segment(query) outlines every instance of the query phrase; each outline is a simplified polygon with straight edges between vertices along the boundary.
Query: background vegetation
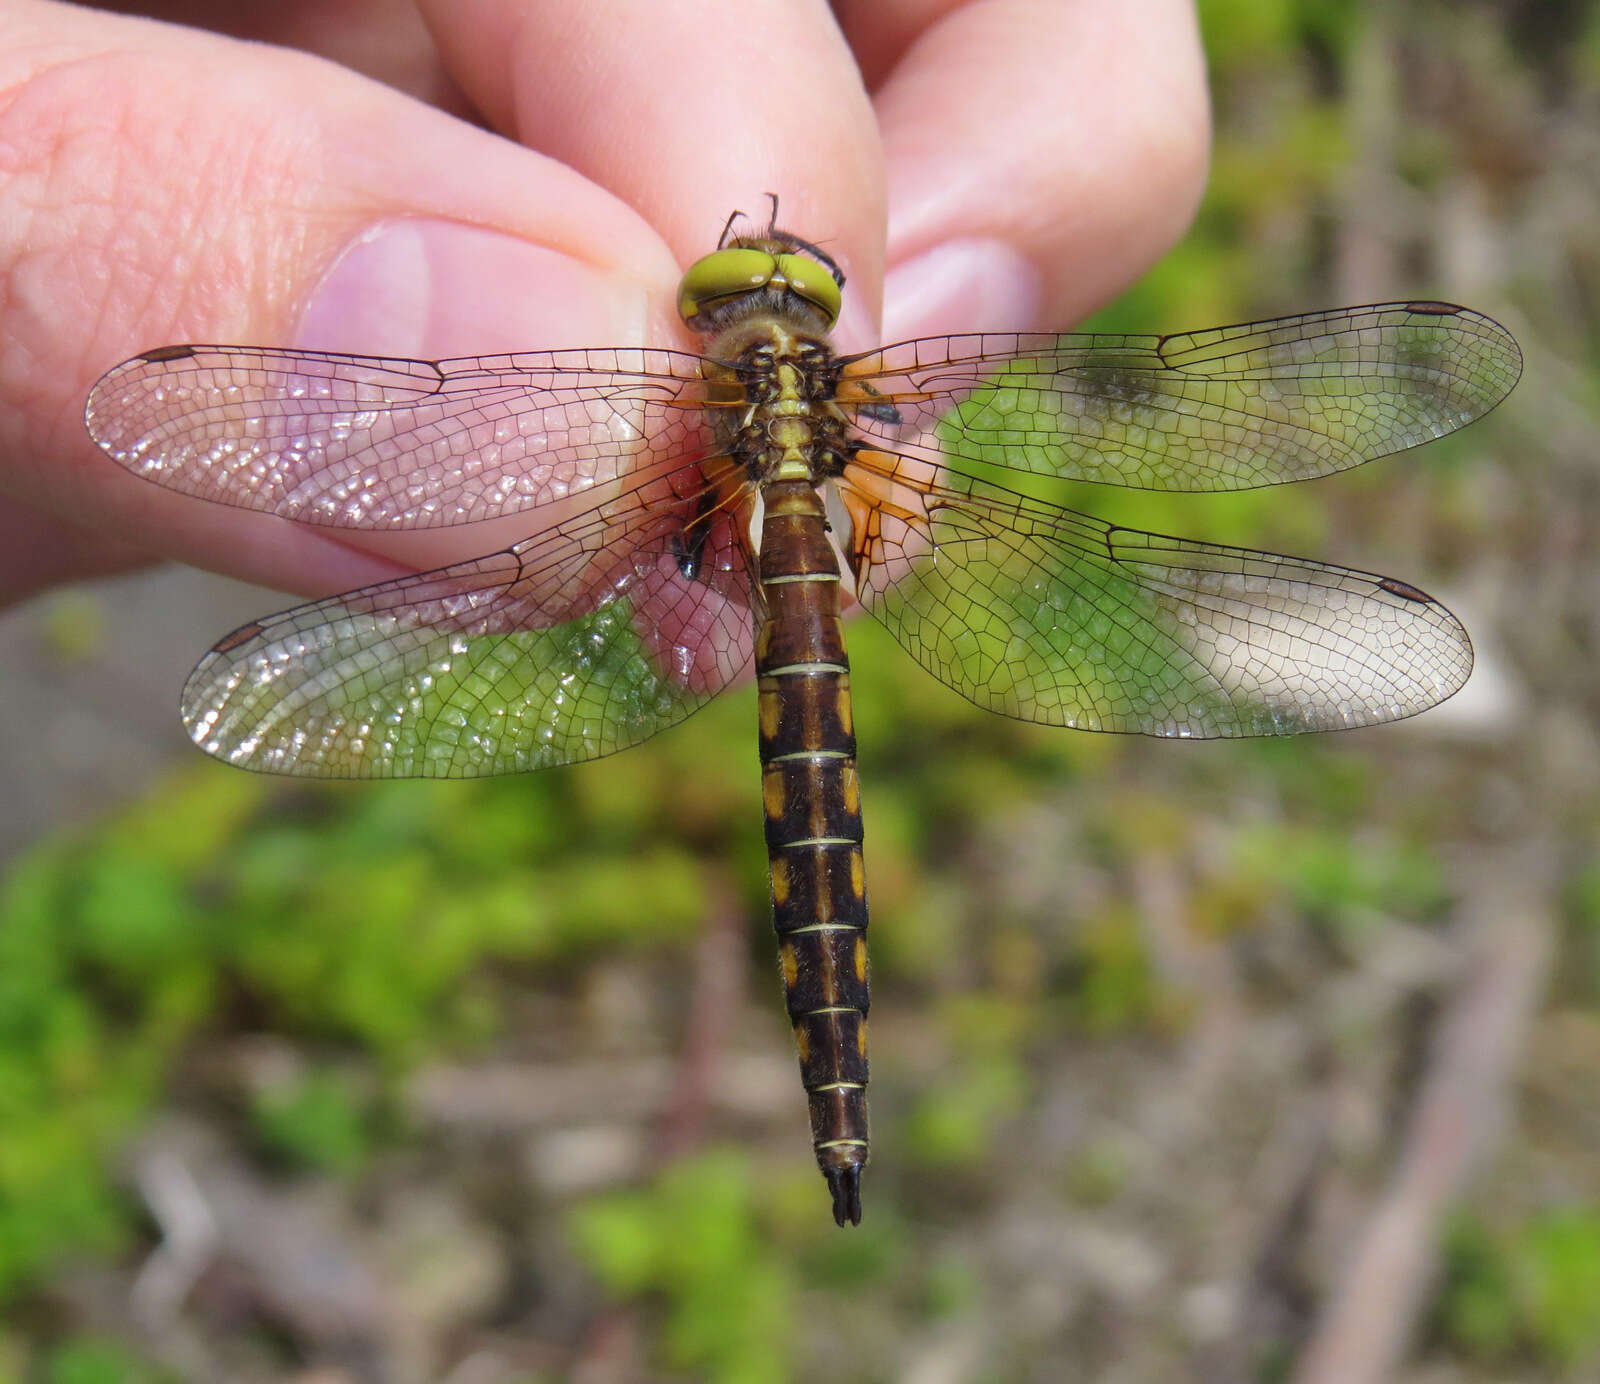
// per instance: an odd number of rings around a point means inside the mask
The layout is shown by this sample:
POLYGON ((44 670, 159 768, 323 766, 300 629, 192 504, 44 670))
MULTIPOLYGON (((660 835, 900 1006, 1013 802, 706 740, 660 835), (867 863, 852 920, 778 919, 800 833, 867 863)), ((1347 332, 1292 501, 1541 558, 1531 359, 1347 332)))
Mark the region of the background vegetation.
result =
MULTIPOLYGON (((578 769, 489 782, 306 787, 190 762, 97 825, 43 839, 11 861, 0 905, 0 1380, 342 1379, 1067 1380, 1577 1380, 1600 1376, 1600 736, 1600 506, 1600 8, 1590 4, 1205 0, 1219 139, 1210 196, 1187 241, 1093 326, 1171 329, 1407 294, 1467 301, 1506 322, 1524 344, 1529 368, 1512 403, 1459 438, 1333 481, 1220 499, 1112 495, 1106 507, 1135 525, 1322 556, 1419 581, 1462 613, 1480 650, 1480 673, 1450 708, 1402 727, 1289 742, 1182 745, 1053 732, 978 713, 920 672, 868 621, 852 627, 874 919, 874 1155, 861 1230, 836 1232, 813 1164, 771 957, 749 687, 629 755, 578 769), (1399 1363, 1351 1360, 1389 1336, 1399 1363)), ((56 658, 93 662, 94 601, 77 594, 29 613, 56 658)))

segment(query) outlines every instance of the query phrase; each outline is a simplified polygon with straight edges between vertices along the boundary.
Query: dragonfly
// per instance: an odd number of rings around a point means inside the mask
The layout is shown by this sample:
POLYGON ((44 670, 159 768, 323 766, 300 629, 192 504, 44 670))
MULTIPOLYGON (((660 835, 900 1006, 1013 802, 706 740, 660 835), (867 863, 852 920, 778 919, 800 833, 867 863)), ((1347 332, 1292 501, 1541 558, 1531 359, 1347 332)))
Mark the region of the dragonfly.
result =
POLYGON ((530 535, 502 551, 367 586, 243 625, 204 655, 181 693, 182 723, 201 750, 245 769, 322 778, 459 777, 541 769, 609 756, 683 720, 754 665, 772 916, 815 1150, 838 1225, 858 1224, 867 1152, 868 919, 861 799, 842 613, 858 604, 930 673, 982 708, 1049 726, 1181 738, 1281 735, 1373 725, 1415 715, 1451 696, 1471 671, 1471 641, 1452 613, 1409 582, 1315 561, 1141 532, 1031 494, 1058 481, 1186 492, 1226 491, 1322 477, 1448 434, 1491 410, 1516 384, 1522 357, 1509 332, 1479 312, 1436 301, 1390 302, 1169 335, 998 333, 925 337, 845 356, 829 345, 845 277, 820 246, 778 227, 775 198, 768 225, 736 213, 680 282, 678 310, 700 351, 603 347, 422 361, 230 345, 169 345, 118 364, 92 388, 85 415, 92 439, 127 470, 189 496, 339 530, 415 531, 527 513, 530 535))

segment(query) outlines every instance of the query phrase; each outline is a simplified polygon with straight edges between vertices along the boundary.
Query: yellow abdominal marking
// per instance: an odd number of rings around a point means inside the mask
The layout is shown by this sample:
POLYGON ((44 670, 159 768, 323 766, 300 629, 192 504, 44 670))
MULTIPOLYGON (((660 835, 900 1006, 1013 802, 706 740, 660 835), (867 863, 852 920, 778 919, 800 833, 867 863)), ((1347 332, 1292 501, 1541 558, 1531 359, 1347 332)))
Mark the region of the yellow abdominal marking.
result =
POLYGON ((868 958, 867 945, 864 937, 858 937, 855 944, 853 958, 855 973, 858 981, 865 983, 867 978, 868 958))
POLYGON ((792 989, 797 980, 798 972, 798 965, 796 952, 792 945, 786 942, 780 948, 780 962, 783 980, 786 990, 792 989))
POLYGON ((758 695, 758 712, 761 733, 770 740, 776 736, 780 724, 781 708, 778 691, 762 689, 758 695))

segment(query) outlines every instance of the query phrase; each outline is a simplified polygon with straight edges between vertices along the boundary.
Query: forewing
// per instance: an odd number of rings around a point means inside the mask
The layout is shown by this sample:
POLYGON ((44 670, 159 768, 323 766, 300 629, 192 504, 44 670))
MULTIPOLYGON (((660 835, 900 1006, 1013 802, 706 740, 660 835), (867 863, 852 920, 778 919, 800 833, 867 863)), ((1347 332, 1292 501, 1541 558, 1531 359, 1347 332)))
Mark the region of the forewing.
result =
POLYGON ((1399 581, 1311 561, 1127 530, 963 477, 918 488, 891 479, 892 458, 878 470, 866 452, 839 482, 853 525, 858 599, 928 671, 980 706, 1023 719, 1084 729, 1196 738, 1284 734, 1364 726, 1408 717, 1442 701, 1461 686, 1472 667, 1471 645, 1459 621, 1427 595, 1399 581))
POLYGON ((1217 491, 1255 487, 1327 475, 1444 435, 1483 415, 1510 392, 1521 371, 1521 353, 1506 329, 1481 314, 1446 303, 1384 303, 1170 336, 1072 335, 983 335, 940 337, 905 342, 847 361, 839 395, 859 407, 857 425, 888 448, 960 470, 992 466, 1070 479, 1172 491, 1217 491))
POLYGON ((707 440, 699 400, 699 357, 672 352, 634 349, 542 352, 422 362, 307 351, 183 345, 150 352, 113 368, 91 391, 85 415, 89 432, 113 459, 140 476, 185 494, 316 524, 363 529, 416 529, 470 522, 565 498, 656 462, 691 456, 707 440))
POLYGON ((691 714, 750 662, 758 597, 741 528, 748 516, 742 493, 713 511, 699 496, 664 494, 658 480, 503 552, 295 608, 234 632, 200 662, 184 690, 181 715, 192 739, 205 751, 240 767, 315 778, 464 777, 537 769, 599 757, 632 745, 691 714))

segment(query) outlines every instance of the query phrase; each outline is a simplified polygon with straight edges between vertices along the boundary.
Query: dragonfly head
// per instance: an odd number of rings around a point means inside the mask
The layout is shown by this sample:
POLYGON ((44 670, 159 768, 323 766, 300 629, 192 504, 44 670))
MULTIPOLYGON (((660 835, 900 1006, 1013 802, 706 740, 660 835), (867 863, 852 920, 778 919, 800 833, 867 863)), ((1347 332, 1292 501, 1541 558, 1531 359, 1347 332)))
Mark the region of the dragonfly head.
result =
POLYGON ((690 328, 702 334, 722 330, 732 321, 758 311, 799 311, 814 320, 818 330, 827 331, 837 319, 842 303, 843 273, 816 247, 772 226, 759 235, 735 237, 691 265, 681 281, 678 298, 679 315, 690 328))

